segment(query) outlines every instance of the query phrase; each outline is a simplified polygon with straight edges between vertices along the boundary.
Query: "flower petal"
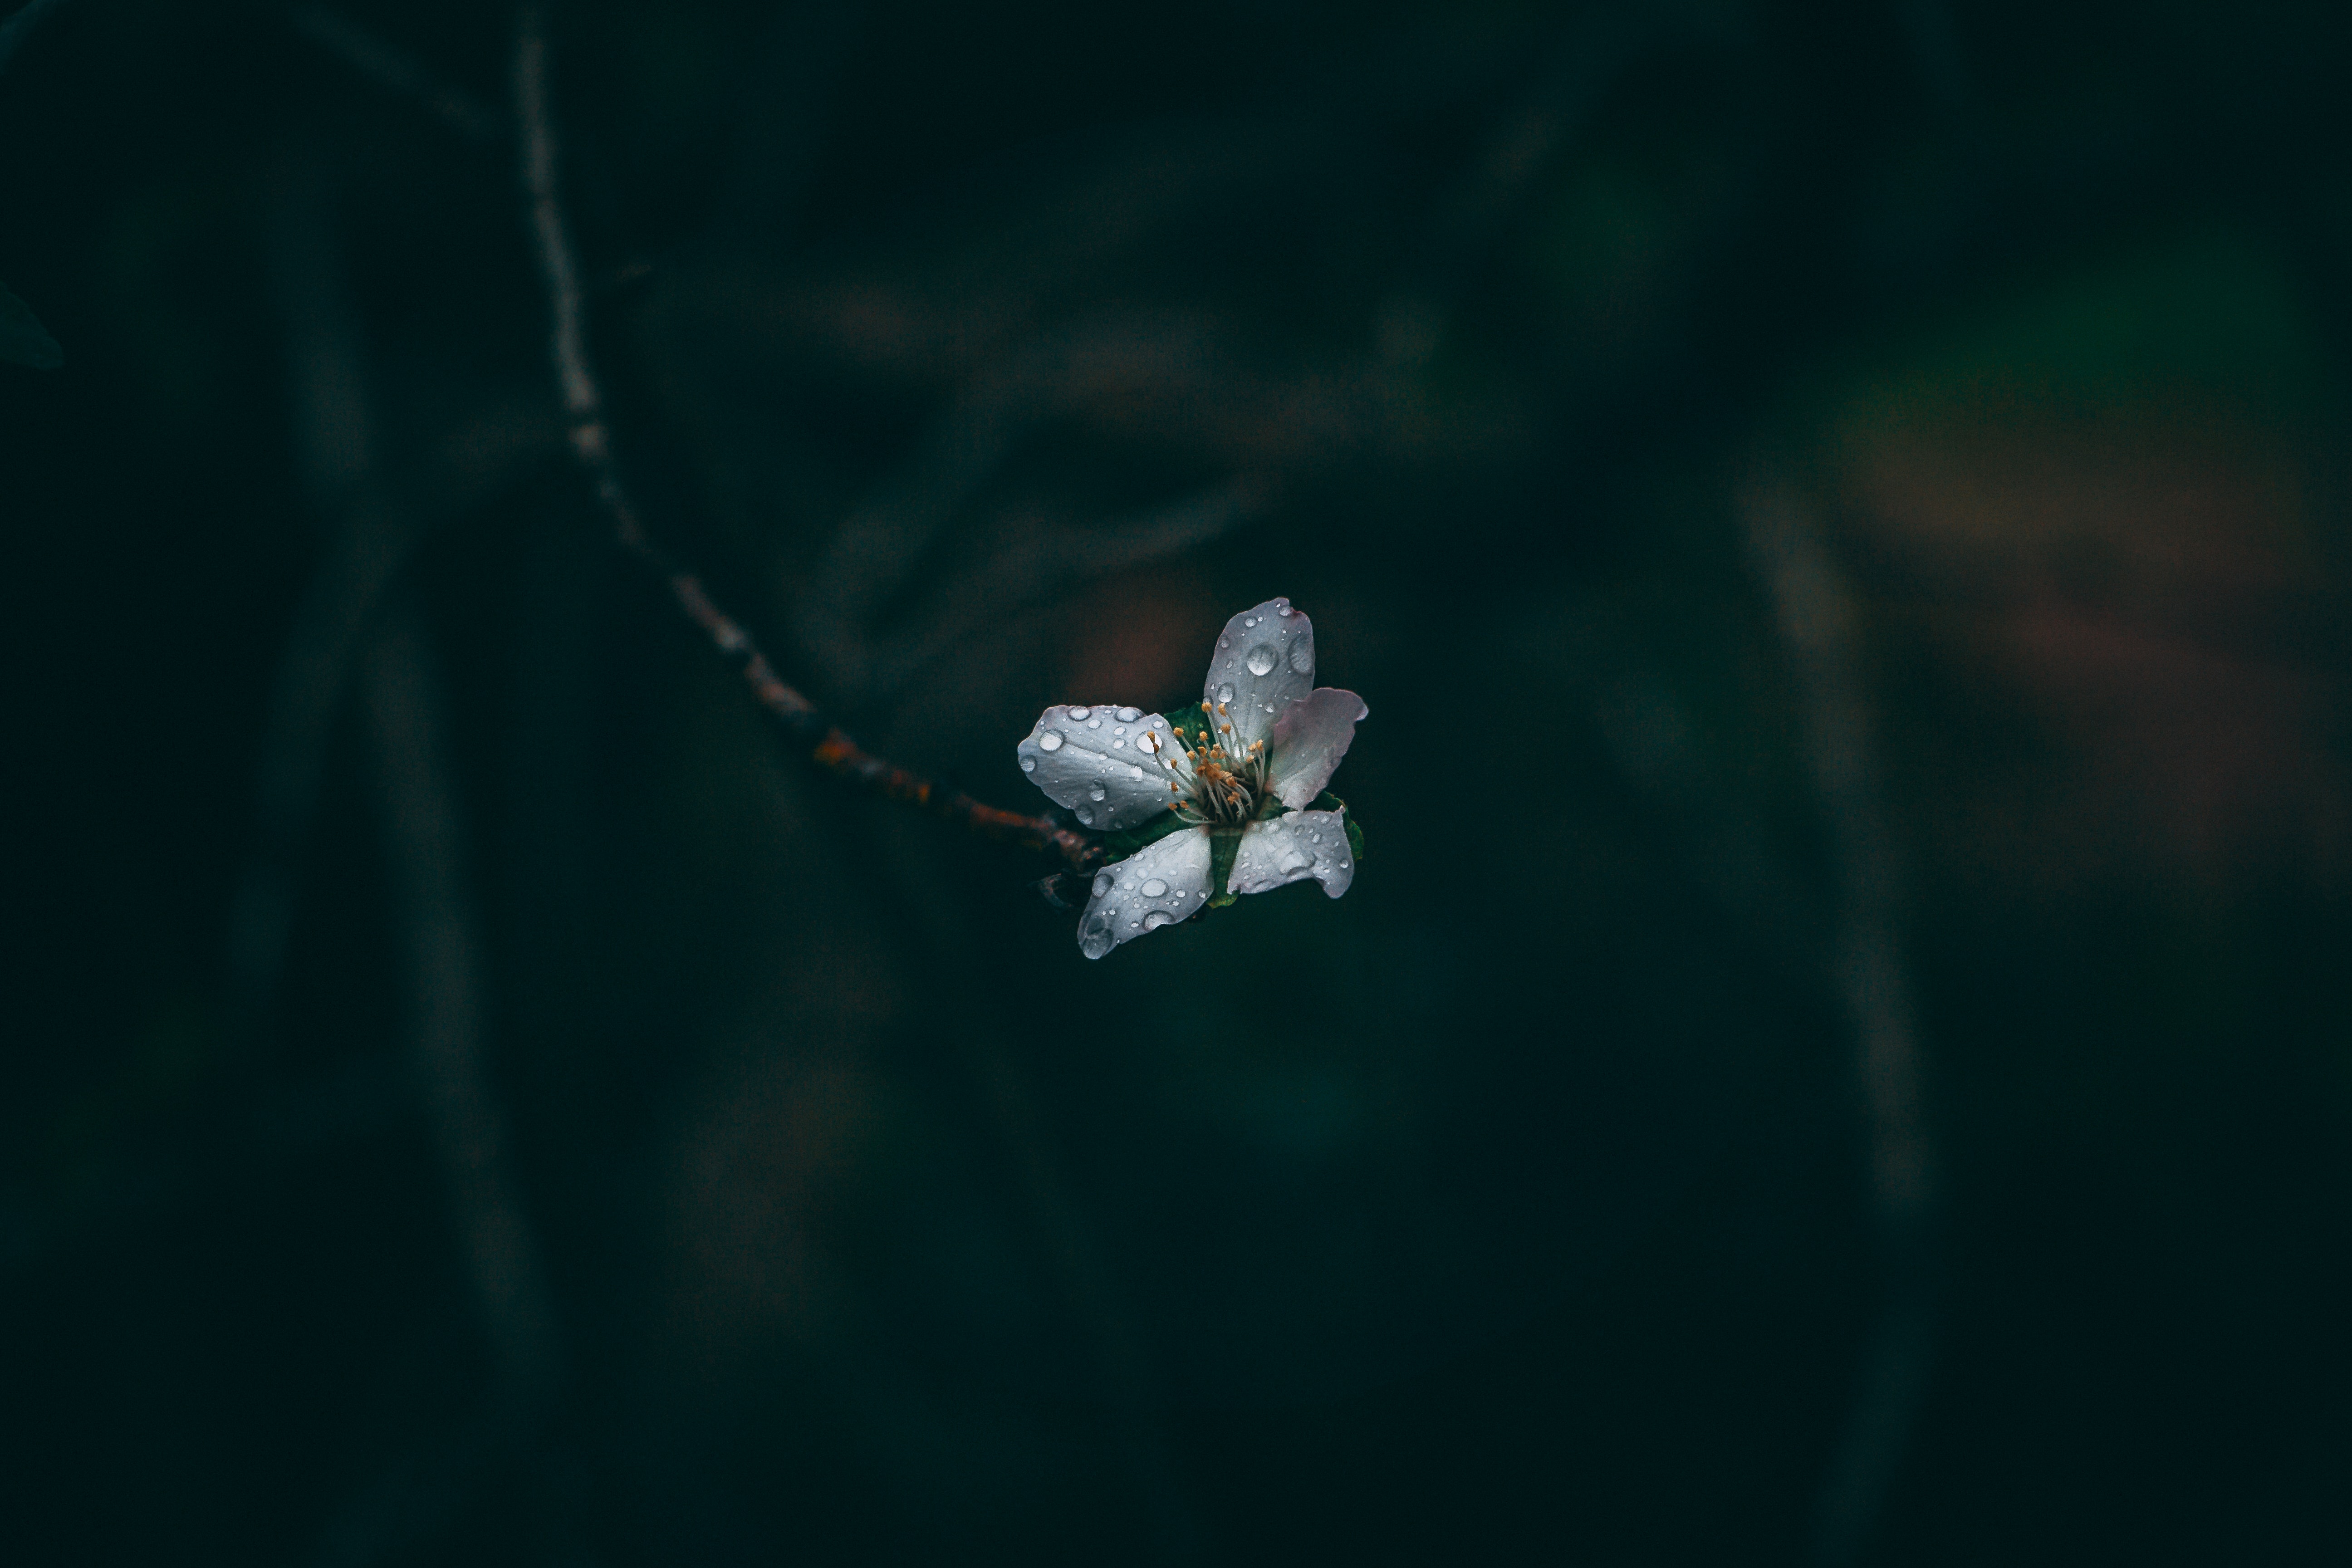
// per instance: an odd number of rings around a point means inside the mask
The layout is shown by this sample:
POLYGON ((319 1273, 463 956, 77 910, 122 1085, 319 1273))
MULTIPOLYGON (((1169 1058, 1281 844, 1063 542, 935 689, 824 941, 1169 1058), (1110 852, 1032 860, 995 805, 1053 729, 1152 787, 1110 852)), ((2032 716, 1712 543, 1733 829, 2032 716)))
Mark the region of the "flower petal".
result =
POLYGON ((1212 847, 1207 830, 1185 827, 1154 841, 1134 855, 1098 871, 1078 929, 1078 943, 1085 957, 1097 960, 1120 943, 1191 916, 1205 906, 1210 893, 1212 847))
POLYGON ((1270 778, 1278 799, 1294 809, 1303 808, 1325 788, 1352 741, 1355 724, 1369 715, 1367 707, 1353 691, 1321 687, 1283 708, 1276 720, 1268 745, 1270 778))
POLYGON ((1244 833, 1228 881, 1229 889, 1235 894, 1258 893, 1311 877, 1321 882, 1328 898, 1342 897, 1353 879, 1353 859, 1341 815, 1334 811, 1296 812, 1250 824, 1244 833))
POLYGON ((1229 734, 1221 728, 1216 738, 1235 756, 1244 755, 1251 742, 1269 738, 1278 713, 1292 701, 1307 695, 1313 686, 1315 662, 1312 627, 1308 617, 1278 597, 1234 616, 1227 624, 1213 654, 1203 697, 1213 704, 1217 724, 1233 726, 1229 734))
POLYGON ((1015 746, 1021 769, 1054 801, 1073 810, 1081 825, 1098 831, 1132 827, 1170 808, 1179 797, 1170 784, 1184 781, 1181 748, 1167 721, 1158 713, 1146 715, 1135 709, 1075 705, 1045 709, 1030 735, 1015 746))

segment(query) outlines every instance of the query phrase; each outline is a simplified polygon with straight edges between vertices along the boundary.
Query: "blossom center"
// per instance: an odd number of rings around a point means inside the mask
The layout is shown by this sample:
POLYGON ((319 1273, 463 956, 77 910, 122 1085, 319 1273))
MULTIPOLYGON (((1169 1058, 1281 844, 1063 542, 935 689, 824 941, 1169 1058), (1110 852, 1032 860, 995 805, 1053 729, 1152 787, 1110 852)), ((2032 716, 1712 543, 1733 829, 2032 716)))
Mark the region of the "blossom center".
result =
POLYGON ((1199 744, 1182 746, 1183 767, 1164 754, 1161 762, 1171 773, 1171 807, 1184 821, 1198 826, 1237 828, 1255 819, 1273 799, 1265 742, 1262 740, 1242 744, 1235 738, 1227 704, 1205 700, 1201 704, 1204 721, 1199 744))

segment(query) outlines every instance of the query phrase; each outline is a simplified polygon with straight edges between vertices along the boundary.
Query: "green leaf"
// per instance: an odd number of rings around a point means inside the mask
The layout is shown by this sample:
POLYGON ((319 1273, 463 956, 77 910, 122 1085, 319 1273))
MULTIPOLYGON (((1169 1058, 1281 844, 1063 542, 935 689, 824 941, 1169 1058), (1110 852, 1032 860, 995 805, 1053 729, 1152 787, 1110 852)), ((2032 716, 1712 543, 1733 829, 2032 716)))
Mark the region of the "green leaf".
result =
POLYGON ((0 284, 0 360, 42 370, 57 369, 65 362, 62 348, 44 328, 29 307, 11 291, 0 284))

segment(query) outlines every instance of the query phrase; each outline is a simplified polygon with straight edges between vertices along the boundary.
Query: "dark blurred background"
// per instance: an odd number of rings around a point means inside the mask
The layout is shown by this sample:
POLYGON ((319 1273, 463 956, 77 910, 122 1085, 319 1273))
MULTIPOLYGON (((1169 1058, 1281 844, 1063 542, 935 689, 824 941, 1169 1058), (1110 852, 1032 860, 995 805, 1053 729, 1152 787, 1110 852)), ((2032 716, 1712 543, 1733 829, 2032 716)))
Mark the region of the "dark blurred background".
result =
POLYGON ((1323 678, 1371 707, 1337 786, 1370 843, 1343 902, 1294 887, 1089 962, 1030 883, 1050 865, 847 789, 790 752, 610 530, 564 450, 510 128, 514 17, 496 5, 42 0, 0 61, 0 275, 65 346, 61 370, 0 365, 8 996, 0 1110, 0 1554, 12 1563, 2305 1563, 2352 1555, 2350 738, 2347 736, 2352 104, 2334 6, 1972 3, 1103 7, 602 0, 551 14, 556 116, 617 454, 654 529, 862 742, 1000 805, 1035 808, 1012 747, 1048 702, 1184 702, 1225 616, 1281 593, 1317 617, 1323 678))

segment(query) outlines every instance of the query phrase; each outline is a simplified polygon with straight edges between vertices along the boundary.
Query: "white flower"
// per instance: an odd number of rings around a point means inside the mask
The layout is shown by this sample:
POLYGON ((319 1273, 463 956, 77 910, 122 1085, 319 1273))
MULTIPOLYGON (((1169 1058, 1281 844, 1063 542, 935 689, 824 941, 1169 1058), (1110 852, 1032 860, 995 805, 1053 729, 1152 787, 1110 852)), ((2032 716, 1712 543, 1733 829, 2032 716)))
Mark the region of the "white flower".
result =
POLYGON ((1172 809, 1184 826, 1097 873, 1077 935, 1082 953, 1096 960, 1121 942, 1193 915, 1212 900, 1218 838, 1233 841, 1228 889, 1234 894, 1257 893, 1312 876, 1332 899, 1343 895, 1352 879, 1354 858, 1340 813, 1303 809, 1324 790, 1368 710, 1353 691, 1313 688, 1314 644, 1309 618, 1278 597, 1231 618, 1213 654, 1202 707, 1207 739, 1192 748, 1166 718, 1130 707, 1084 705, 1049 707, 1016 749, 1019 766, 1055 802, 1072 810, 1083 826, 1103 832, 1136 828, 1172 809))

